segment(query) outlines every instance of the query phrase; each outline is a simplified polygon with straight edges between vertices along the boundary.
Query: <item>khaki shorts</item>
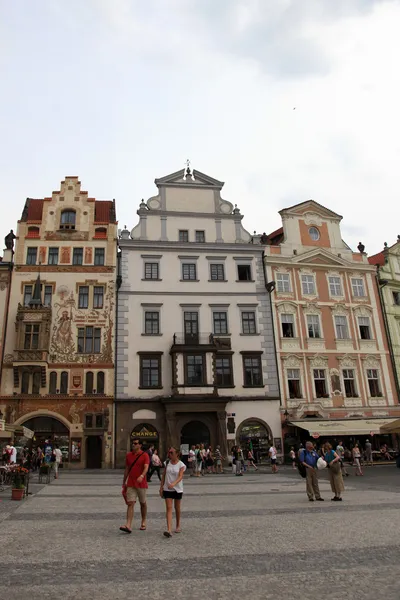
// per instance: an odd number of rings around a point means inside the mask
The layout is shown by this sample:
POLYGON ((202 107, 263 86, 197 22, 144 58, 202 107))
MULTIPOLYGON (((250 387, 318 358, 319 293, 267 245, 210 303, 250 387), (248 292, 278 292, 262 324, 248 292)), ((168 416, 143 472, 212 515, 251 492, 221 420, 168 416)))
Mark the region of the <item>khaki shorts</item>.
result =
POLYGON ((135 503, 137 498, 138 499, 139 499, 140 504, 145 504, 146 502, 146 497, 147 489, 145 488, 139 488, 129 487, 128 486, 126 496, 127 494, 127 502, 131 503, 131 502, 135 503))

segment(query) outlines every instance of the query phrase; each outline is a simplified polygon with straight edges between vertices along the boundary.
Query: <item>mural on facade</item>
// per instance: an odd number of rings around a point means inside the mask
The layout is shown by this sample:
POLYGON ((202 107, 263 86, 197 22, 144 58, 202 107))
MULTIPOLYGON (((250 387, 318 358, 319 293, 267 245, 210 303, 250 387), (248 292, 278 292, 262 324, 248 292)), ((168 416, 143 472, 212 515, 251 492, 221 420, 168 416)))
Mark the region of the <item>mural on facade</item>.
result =
POLYGON ((54 316, 50 347, 51 362, 78 362, 111 363, 113 359, 112 342, 114 299, 114 285, 111 281, 107 286, 104 302, 104 308, 99 310, 89 309, 81 309, 77 308, 76 295, 65 285, 60 286, 57 290, 58 301, 54 302, 54 316), (102 327, 102 343, 100 353, 90 354, 77 352, 77 334, 76 327, 86 326, 102 327))

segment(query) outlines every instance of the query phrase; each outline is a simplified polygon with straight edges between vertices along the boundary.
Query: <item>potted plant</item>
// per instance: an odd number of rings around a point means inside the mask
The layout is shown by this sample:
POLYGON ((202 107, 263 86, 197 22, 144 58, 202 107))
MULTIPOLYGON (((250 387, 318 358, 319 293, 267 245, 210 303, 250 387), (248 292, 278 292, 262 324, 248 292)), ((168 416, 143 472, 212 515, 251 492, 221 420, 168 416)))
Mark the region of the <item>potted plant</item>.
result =
POLYGON ((29 473, 27 469, 21 466, 16 466, 12 472, 12 500, 20 500, 24 497, 26 484, 26 478, 29 473))

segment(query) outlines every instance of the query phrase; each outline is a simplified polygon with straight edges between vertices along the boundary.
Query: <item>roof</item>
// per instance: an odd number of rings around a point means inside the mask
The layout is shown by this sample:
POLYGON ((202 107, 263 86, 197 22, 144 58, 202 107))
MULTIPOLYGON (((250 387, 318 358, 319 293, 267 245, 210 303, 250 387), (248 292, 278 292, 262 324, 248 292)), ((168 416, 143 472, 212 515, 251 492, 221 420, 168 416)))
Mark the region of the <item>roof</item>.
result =
POLYGON ((278 245, 282 242, 283 236, 283 227, 282 227, 278 229, 267 235, 267 245, 278 245))
POLYGON ((284 208, 278 212, 281 214, 287 211, 294 211, 299 208, 307 205, 308 204, 323 210, 327 214, 328 214, 332 217, 336 218, 340 220, 343 218, 342 216, 314 200, 311 199, 301 202, 289 207, 284 208))
POLYGON ((384 252, 382 251, 372 256, 368 257, 369 264, 383 266, 385 265, 385 261, 384 252))
POLYGON ((43 199, 35 199, 27 198, 22 214, 21 221, 42 221, 43 203, 43 199))
POLYGON ((116 221, 115 201, 101 201, 95 200, 95 217, 94 221, 98 223, 115 223, 116 221))

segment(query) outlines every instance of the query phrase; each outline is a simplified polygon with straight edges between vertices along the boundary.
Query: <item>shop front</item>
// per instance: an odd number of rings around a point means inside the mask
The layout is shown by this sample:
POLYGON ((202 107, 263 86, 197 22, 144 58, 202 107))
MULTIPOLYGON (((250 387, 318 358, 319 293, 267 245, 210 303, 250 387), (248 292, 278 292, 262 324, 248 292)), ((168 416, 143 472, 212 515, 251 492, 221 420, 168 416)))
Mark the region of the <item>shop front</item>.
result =
MULTIPOLYGON (((268 425, 257 419, 247 419, 239 426, 236 438, 236 442, 243 450, 247 449, 251 449, 258 464, 267 462, 269 455, 269 448, 273 442, 272 433, 268 425)), ((278 437, 279 442, 278 445, 280 446, 281 441, 278 437)), ((276 449, 280 452, 281 448, 280 447, 276 449)))
MULTIPOLYGON (((31 442, 33 447, 39 447, 43 448, 46 441, 50 442, 53 446, 58 445, 63 455, 63 463, 70 461, 70 433, 68 428, 60 421, 55 418, 47 416, 36 416, 21 423, 21 426, 34 432, 31 442)), ((19 434, 17 429, 14 438, 14 443, 18 451, 19 447, 24 443, 24 435, 19 434)))

